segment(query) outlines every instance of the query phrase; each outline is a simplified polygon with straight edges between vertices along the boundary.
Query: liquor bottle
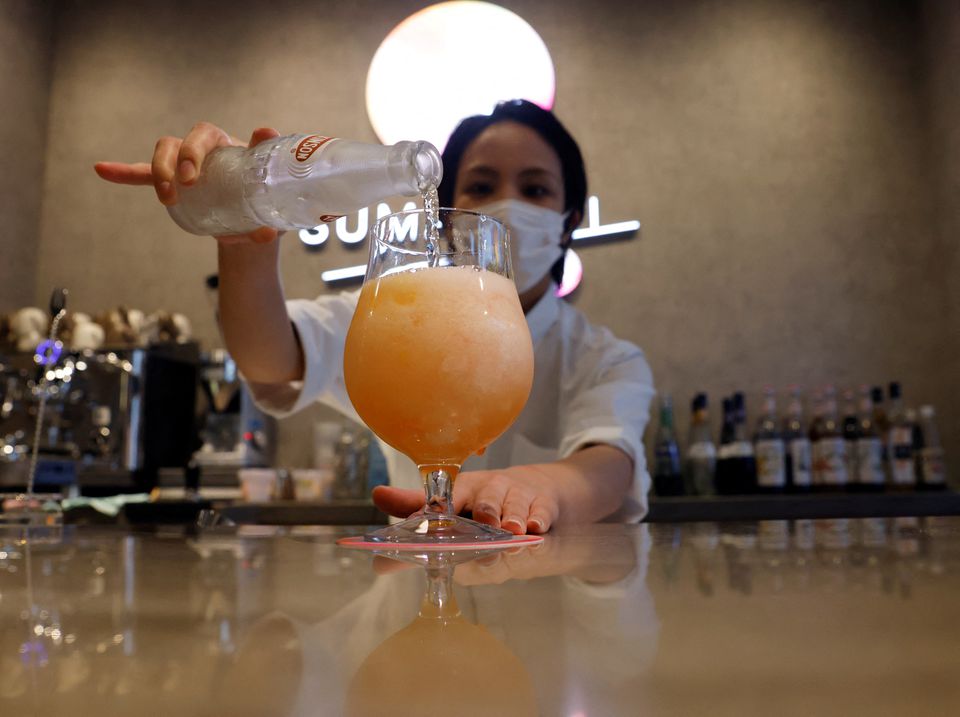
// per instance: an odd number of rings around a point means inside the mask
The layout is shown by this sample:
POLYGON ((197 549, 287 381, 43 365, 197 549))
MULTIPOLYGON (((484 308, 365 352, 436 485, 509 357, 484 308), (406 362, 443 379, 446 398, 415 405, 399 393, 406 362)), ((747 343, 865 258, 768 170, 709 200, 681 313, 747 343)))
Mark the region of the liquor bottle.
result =
POLYGON ((754 439, 755 443, 757 486, 758 492, 783 492, 786 484, 785 453, 784 440, 778 426, 776 411, 776 400, 774 388, 768 386, 764 390, 763 408, 757 422, 757 426, 754 439))
POLYGON ((820 490, 827 491, 845 490, 847 482, 846 443, 838 416, 835 390, 831 385, 824 389, 821 415, 816 438, 812 442, 815 482, 820 490))
POLYGON ((674 433, 672 400, 669 394, 663 394, 661 400, 660 421, 656 439, 655 456, 654 489, 658 496, 675 496, 684 494, 684 485, 680 464, 679 451, 674 433))
POLYGON ((874 428, 881 440, 882 448, 882 461, 885 478, 885 484, 889 487, 891 480, 891 468, 888 441, 890 425, 888 416, 884 406, 883 388, 879 386, 874 386, 871 390, 871 396, 873 404, 873 420, 874 428))
POLYGON ((748 435, 745 398, 743 392, 737 391, 733 396, 734 435, 731 449, 732 453, 735 477, 734 484, 739 494, 747 494, 756 492, 757 486, 756 460, 753 444, 748 435))
POLYGON ((282 230, 310 228, 394 195, 413 196, 439 184, 442 176, 442 163, 439 153, 431 143, 403 141, 390 147, 316 135, 299 134, 268 139, 253 147, 219 147, 208 154, 193 185, 178 185, 178 202, 167 208, 171 216, 185 231, 201 235, 225 235, 246 233, 260 226, 267 226, 282 230))
POLYGON ((871 390, 866 386, 861 386, 858 418, 859 422, 856 446, 858 476, 855 484, 858 490, 875 492, 883 490, 886 482, 886 475, 883 457, 883 441, 875 421, 875 407, 873 403, 871 390))
POLYGON ((798 386, 792 386, 788 388, 790 397, 783 426, 783 436, 785 447, 786 487, 789 492, 808 492, 811 488, 812 479, 811 452, 810 441, 804 429, 801 391, 798 386))
POLYGON ((823 479, 822 470, 817 459, 817 443, 823 429, 823 392, 815 389, 811 394, 812 416, 808 431, 808 436, 811 449, 811 491, 817 491, 821 490, 823 479))
POLYGON ((697 495, 710 495, 713 491, 717 452, 712 438, 708 410, 708 401, 706 393, 697 393, 691 403, 692 416, 689 434, 686 468, 686 486, 689 493, 697 495))
POLYGON ((889 385, 889 394, 891 402, 890 425, 887 442, 891 468, 891 490, 908 491, 914 489, 916 485, 916 474, 913 453, 913 424, 908 420, 907 413, 903 405, 900 384, 892 381, 889 385))
POLYGON ((714 479, 715 490, 717 494, 723 495, 736 494, 736 489, 732 450, 735 430, 734 425, 733 403, 731 398, 724 397, 722 401, 723 418, 714 479))
POLYGON ((919 488, 927 490, 942 490, 946 488, 946 471, 943 451, 935 418, 935 408, 930 405, 923 405, 920 409, 920 433, 922 437, 919 458, 919 488))
POLYGON ((859 477, 857 443, 859 432, 859 424, 853 390, 847 389, 843 393, 843 421, 842 425, 845 444, 847 483, 847 489, 853 491, 858 490, 859 477))

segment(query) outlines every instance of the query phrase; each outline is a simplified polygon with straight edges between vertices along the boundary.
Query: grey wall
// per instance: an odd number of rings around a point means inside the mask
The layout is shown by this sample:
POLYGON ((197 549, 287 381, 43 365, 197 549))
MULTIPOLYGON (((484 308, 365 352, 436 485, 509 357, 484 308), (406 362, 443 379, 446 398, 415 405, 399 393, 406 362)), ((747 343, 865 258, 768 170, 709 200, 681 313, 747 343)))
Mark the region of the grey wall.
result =
MULTIPOLYGON (((909 402, 936 402, 954 446, 960 445, 960 421, 954 363, 960 340, 948 336, 943 311, 956 269, 943 260, 952 237, 950 176, 932 163, 957 115, 948 87, 958 68, 955 33, 938 38, 933 53, 925 46, 924 18, 951 14, 937 3, 924 14, 912 2, 753 0, 636 3, 514 0, 502 3, 531 22, 552 51, 558 77, 557 112, 581 142, 605 221, 638 218, 645 224, 641 238, 582 249, 587 278, 574 300, 589 316, 646 349, 659 387, 676 394, 682 427, 691 391, 704 388, 714 400, 740 386, 755 395, 764 385, 903 381, 909 402), (944 63, 932 84, 927 64, 931 56, 944 63), (927 90, 938 82, 937 102, 927 90)), ((104 185, 90 168, 97 159, 147 159, 156 136, 184 133, 196 119, 210 119, 240 135, 260 124, 374 140, 362 103, 366 70, 379 41, 422 2, 254 2, 163 3, 74 0, 59 6, 36 300, 58 281, 72 286, 75 306, 95 311, 117 303, 187 312, 208 344, 218 341, 201 279, 216 267, 213 241, 181 234, 150 193, 104 185)), ((288 237, 283 243, 283 271, 289 296, 312 296, 321 291, 320 270, 364 261, 362 255, 332 243, 313 254, 288 237)), ((306 461, 304 420, 285 425, 284 460, 306 461)))
POLYGON ((944 390, 938 403, 942 405, 940 420, 941 428, 954 444, 952 469, 953 485, 960 485, 960 448, 956 448, 960 434, 960 411, 947 409, 947 402, 956 403, 960 393, 960 82, 960 3, 929 1, 924 4, 926 43, 930 72, 931 126, 931 165, 936 173, 939 241, 938 251, 942 262, 941 277, 947 299, 945 313, 931 312, 929 323, 942 331, 944 344, 944 390))
POLYGON ((43 169, 45 160, 46 136, 51 67, 53 52, 52 14, 50 4, 28 0, 0 0, 0 134, 0 150, 3 154, 4 170, 0 175, 0 239, 3 250, 0 265, 0 310, 27 305, 33 300, 36 268, 43 169))

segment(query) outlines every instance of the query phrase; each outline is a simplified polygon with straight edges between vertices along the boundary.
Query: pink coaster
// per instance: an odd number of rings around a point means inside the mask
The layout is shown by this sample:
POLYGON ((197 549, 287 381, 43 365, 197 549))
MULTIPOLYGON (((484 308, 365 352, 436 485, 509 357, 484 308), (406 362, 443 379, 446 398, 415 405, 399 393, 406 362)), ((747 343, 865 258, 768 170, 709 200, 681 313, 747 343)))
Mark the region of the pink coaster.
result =
POLYGON ((451 551, 468 550, 474 551, 500 549, 513 547, 537 545, 543 542, 543 536, 535 535, 518 535, 504 540, 452 544, 436 543, 403 543, 375 542, 367 541, 361 536, 342 538, 336 541, 338 545, 349 548, 386 551, 442 551, 447 552, 451 551))

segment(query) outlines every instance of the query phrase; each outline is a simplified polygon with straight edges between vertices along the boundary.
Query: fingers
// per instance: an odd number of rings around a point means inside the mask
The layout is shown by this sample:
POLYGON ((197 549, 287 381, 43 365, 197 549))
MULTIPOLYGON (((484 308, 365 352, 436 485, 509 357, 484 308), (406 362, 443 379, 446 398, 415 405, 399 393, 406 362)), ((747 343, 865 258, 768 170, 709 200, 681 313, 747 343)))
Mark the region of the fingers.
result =
POLYGON ((532 491, 525 487, 512 487, 507 493, 503 503, 502 510, 501 527, 517 535, 521 535, 527 533, 528 518, 534 497, 532 491))
POLYGON ((115 183, 129 185, 149 185, 153 184, 151 165, 147 163, 135 163, 131 164, 116 162, 99 162, 94 165, 95 172, 103 179, 115 183))
POLYGON ((544 532, 550 524, 544 517, 547 511, 541 507, 535 517, 530 512, 536 496, 530 487, 510 480, 506 475, 494 474, 475 489, 473 498, 470 504, 474 520, 495 527, 499 527, 519 535, 527 532, 530 517, 534 517, 534 527, 537 532, 544 532))
POLYGON ((157 196, 160 202, 168 206, 176 203, 177 199, 174 179, 175 175, 176 161, 182 142, 178 137, 165 136, 157 140, 151 164, 151 176, 157 196))
POLYGON ((424 495, 422 491, 384 486, 377 486, 373 490, 371 495, 374 503, 380 510, 395 517, 405 518, 424 507, 424 495))
POLYGON ((279 132, 272 128, 262 127, 253 130, 248 146, 252 147, 266 140, 279 136, 279 132))
POLYGON ((183 140, 176 157, 175 164, 177 181, 182 184, 189 185, 195 181, 206 156, 210 151, 219 146, 230 146, 234 144, 229 135, 222 129, 208 122, 199 122, 183 140))
POLYGON ((526 520, 526 532, 536 534, 543 534, 547 532, 558 517, 559 509, 556 503, 546 499, 541 496, 536 496, 530 504, 526 520))
POLYGON ((277 239, 280 233, 277 230, 267 227, 261 227, 247 234, 239 235, 226 235, 214 237, 222 244, 256 243, 263 244, 271 242, 277 239))
MULTIPOLYGON (((473 519, 496 528, 501 528, 501 517, 503 513, 503 505, 510 488, 510 483, 505 476, 495 474, 484 481, 475 480, 472 486, 473 490, 472 496, 467 498, 465 507, 469 507, 472 512, 473 519)), ((459 480, 464 482, 468 475, 463 475, 459 480)), ((459 486, 455 485, 455 490, 459 486)))

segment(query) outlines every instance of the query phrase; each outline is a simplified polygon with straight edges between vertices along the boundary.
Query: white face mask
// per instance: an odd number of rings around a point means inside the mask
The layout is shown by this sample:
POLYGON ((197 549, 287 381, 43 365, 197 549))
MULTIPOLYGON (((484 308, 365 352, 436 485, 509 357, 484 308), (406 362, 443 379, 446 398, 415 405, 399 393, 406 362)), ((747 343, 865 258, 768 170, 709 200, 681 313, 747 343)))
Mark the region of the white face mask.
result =
POLYGON ((479 212, 499 220, 507 226, 510 232, 511 255, 515 282, 519 293, 526 291, 538 283, 550 270, 553 265, 562 255, 564 251, 560 245, 563 235, 566 216, 549 208, 540 207, 515 199, 505 199, 477 208, 479 212))

